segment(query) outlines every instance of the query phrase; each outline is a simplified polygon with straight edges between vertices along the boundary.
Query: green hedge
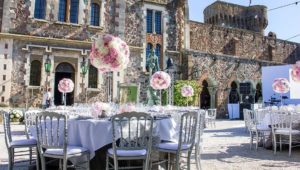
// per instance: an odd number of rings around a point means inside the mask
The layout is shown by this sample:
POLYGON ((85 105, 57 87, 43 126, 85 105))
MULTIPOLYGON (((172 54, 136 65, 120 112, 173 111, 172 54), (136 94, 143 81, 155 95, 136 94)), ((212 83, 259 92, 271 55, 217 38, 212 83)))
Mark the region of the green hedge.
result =
POLYGON ((199 85, 197 81, 193 80, 179 80, 175 82, 174 91, 174 105, 181 106, 186 106, 188 102, 189 107, 190 106, 197 105, 199 101, 199 94, 201 90, 201 86, 199 85), (194 91, 194 96, 190 97, 183 97, 181 94, 181 88, 185 85, 189 85, 193 87, 194 91))

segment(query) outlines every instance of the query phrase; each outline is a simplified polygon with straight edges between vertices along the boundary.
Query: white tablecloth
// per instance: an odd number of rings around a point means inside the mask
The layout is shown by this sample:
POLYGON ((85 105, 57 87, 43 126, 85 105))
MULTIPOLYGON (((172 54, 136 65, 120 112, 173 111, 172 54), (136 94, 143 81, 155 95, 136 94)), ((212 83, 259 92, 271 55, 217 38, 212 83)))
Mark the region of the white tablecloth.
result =
MULTIPOLYGON (((68 119, 68 144, 70 145, 83 147, 89 149, 90 153, 91 160, 95 155, 95 151, 111 143, 112 143, 112 126, 111 121, 107 120, 90 119, 84 120, 68 119)), ((154 121, 156 124, 157 129, 154 129, 155 133, 160 136, 161 140, 173 141, 177 139, 176 125, 175 121, 171 118, 162 119, 154 121)), ((32 128, 33 135, 36 139, 36 135, 32 128)), ((63 127, 62 123, 60 123, 60 129, 64 128, 63 127)), ((59 131, 62 133, 62 130, 59 131)), ((30 127, 33 128, 35 127, 30 127)))
POLYGON ((240 118, 240 113, 239 104, 228 104, 228 107, 229 119, 236 119, 240 118))

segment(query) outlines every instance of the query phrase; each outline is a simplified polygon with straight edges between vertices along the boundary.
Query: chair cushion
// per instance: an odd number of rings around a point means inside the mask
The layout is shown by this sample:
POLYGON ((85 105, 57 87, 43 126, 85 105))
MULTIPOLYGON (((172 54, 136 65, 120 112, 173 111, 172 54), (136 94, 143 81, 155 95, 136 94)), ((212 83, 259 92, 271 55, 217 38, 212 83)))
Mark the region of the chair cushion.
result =
MULTIPOLYGON (((289 135, 290 132, 289 129, 275 129, 275 134, 289 135)), ((291 130, 291 134, 300 134, 300 131, 298 130, 291 130)))
MULTIPOLYGON (((168 150, 177 150, 178 148, 178 143, 168 142, 166 143, 160 143, 158 147, 158 148, 168 150)), ((190 145, 186 144, 183 144, 181 148, 182 150, 186 150, 190 148, 190 145)))
MULTIPOLYGON (((117 150, 117 156, 129 157, 134 156, 145 156, 147 153, 148 152, 144 149, 140 149, 142 150, 117 150)), ((108 148, 108 153, 111 155, 115 154, 114 153, 113 149, 111 147, 109 150, 108 148)))
POLYGON ((36 145, 37 143, 38 142, 34 139, 24 139, 22 140, 15 140, 10 143, 11 146, 21 146, 36 145))
POLYGON ((258 125, 256 126, 257 130, 262 131, 267 131, 272 130, 266 125, 258 125))
MULTIPOLYGON (((71 155, 78 154, 88 151, 88 149, 82 147, 74 146, 67 146, 67 155, 71 155)), ((45 154, 54 155, 63 155, 63 149, 58 149, 54 148, 56 149, 47 149, 45 152, 45 154)))

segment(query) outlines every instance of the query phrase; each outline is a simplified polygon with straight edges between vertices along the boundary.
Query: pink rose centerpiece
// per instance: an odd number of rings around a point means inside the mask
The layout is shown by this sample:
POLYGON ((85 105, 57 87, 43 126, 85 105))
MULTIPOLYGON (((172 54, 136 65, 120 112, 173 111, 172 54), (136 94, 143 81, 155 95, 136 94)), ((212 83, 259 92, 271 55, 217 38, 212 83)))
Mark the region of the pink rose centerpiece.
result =
POLYGON ((130 112, 136 111, 136 109, 135 104, 131 103, 127 103, 129 104, 125 104, 120 107, 119 111, 120 115, 121 113, 130 112))
POLYGON ((161 90, 166 89, 170 86, 171 82, 171 78, 169 74, 165 72, 161 71, 157 71, 159 72, 155 72, 152 76, 150 80, 150 85, 153 89, 157 90, 161 90))
POLYGON ((289 92, 290 88, 290 84, 289 81, 285 78, 278 78, 274 79, 272 87, 273 87, 273 91, 277 92, 275 93, 279 93, 281 94, 289 92))
POLYGON ((90 55, 90 60, 92 65, 99 69, 99 71, 103 72, 118 71, 122 70, 126 68, 128 63, 129 63, 129 56, 130 54, 128 45, 122 40, 118 37, 116 37, 112 35, 106 34, 107 35, 98 36, 100 37, 96 38, 92 45, 92 47, 90 55))
POLYGON ((74 84, 72 80, 71 79, 63 78, 63 79, 59 81, 58 88, 58 90, 62 93, 71 93, 74 89, 74 84))
POLYGON ((184 85, 181 89, 181 95, 184 97, 190 97, 194 95, 194 90, 192 86, 188 85, 184 85))
POLYGON ((293 81, 298 82, 300 82, 300 61, 297 61, 296 64, 295 63, 292 67, 291 76, 293 80, 293 81))

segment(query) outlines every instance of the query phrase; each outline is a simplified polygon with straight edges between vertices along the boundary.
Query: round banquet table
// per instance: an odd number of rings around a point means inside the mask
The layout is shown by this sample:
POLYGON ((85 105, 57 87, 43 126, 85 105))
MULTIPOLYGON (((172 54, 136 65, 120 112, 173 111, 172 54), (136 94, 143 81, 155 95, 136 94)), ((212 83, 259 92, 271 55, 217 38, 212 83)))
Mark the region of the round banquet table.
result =
MULTIPOLYGON (((106 155, 106 150, 112 147, 112 124, 110 120, 106 119, 69 119, 67 123, 68 133, 68 145, 74 146, 78 146, 86 148, 90 151, 91 169, 105 169, 106 155)), ((175 141, 178 139, 177 126, 175 121, 171 118, 161 118, 163 119, 154 120, 154 127, 153 131, 157 137, 159 135, 160 140, 167 141, 175 141)), ((32 129, 31 131, 34 138, 36 138, 35 130, 32 129)), ((62 123, 59 123, 60 133, 63 127, 62 123)), ((81 161, 76 159, 75 161, 81 161)))

